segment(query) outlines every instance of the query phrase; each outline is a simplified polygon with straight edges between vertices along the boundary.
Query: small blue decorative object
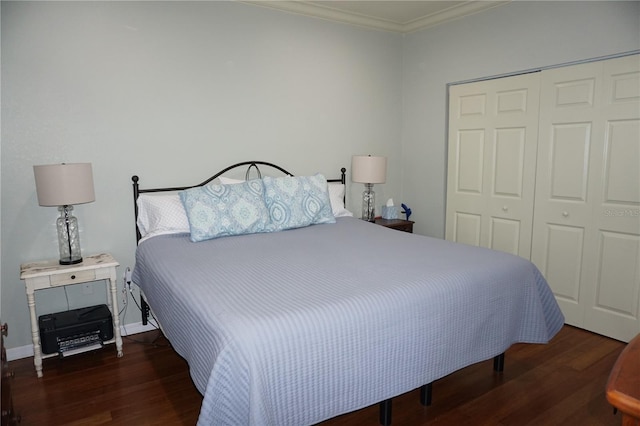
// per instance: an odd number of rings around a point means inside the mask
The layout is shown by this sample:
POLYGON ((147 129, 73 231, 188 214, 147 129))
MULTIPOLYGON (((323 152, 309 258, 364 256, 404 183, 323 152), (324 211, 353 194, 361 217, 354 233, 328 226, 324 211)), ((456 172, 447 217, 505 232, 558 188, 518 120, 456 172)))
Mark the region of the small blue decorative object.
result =
POLYGON ((412 213, 412 211, 406 204, 402 203, 401 206, 404 210, 404 212, 402 212, 406 214, 406 220, 410 220, 409 219, 412 213))

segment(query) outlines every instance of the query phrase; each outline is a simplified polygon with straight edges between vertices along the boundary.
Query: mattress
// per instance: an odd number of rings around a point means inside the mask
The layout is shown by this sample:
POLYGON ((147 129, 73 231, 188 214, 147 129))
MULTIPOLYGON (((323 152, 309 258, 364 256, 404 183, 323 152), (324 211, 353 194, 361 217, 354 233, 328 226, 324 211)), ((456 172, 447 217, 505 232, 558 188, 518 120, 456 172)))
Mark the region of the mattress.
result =
POLYGON ((561 329, 564 320, 549 286, 532 262, 505 253, 397 231, 345 216, 334 223, 278 232, 227 237, 195 243, 189 241, 188 234, 162 235, 145 240, 137 249, 133 280, 139 286, 175 350, 187 360, 194 384, 204 397, 197 425, 298 425, 311 424, 382 401, 424 385, 466 366, 496 356, 517 342, 546 343, 561 329))

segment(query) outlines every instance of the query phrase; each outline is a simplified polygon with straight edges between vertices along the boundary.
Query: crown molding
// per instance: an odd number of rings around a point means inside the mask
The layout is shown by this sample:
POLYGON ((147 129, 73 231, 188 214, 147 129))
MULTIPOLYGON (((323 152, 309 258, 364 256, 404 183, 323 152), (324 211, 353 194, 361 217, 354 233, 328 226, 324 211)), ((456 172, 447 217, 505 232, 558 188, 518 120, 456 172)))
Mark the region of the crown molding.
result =
POLYGON ((510 3, 513 0, 496 0, 494 1, 469 1, 463 4, 449 8, 437 13, 433 14, 414 20, 402 25, 403 29, 401 32, 406 33, 411 33, 448 22, 487 10, 496 7, 510 3))
POLYGON ((367 28, 399 33, 410 33, 445 23, 459 18, 477 13, 492 8, 509 3, 513 0, 479 1, 468 1, 462 4, 448 8, 442 11, 425 16, 406 23, 399 23, 389 20, 364 15, 348 11, 341 10, 328 6, 320 5, 300 0, 279 0, 275 1, 263 0, 241 0, 238 2, 242 3, 271 8, 283 11, 367 28))
POLYGON ((394 32, 402 32, 402 26, 393 22, 369 17, 357 14, 301 1, 290 0, 278 1, 249 1, 239 1, 242 3, 271 8, 283 11, 337 22, 369 28, 394 32))

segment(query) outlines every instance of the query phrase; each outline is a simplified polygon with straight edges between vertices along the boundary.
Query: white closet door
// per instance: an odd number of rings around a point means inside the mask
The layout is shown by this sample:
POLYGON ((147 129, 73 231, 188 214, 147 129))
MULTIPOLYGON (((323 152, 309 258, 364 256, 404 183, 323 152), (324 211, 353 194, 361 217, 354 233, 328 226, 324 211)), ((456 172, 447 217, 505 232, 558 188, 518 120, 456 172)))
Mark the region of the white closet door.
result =
POLYGON ((446 239, 467 244, 487 247, 519 255, 528 259, 530 255, 538 121, 539 73, 522 75, 449 87, 449 131, 446 239))
POLYGON ((640 332, 640 63, 636 56, 549 70, 542 73, 536 193, 531 257, 551 285, 568 323, 627 342, 640 332))

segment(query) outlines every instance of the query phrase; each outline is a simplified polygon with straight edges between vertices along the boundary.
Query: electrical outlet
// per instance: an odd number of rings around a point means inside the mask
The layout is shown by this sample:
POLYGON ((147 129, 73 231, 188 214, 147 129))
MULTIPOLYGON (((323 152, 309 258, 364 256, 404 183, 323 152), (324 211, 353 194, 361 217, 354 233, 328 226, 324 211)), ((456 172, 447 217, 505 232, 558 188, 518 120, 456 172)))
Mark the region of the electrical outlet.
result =
POLYGON ((87 283, 83 283, 82 286, 82 293, 86 295, 94 294, 93 293, 93 286, 91 282, 87 283))

